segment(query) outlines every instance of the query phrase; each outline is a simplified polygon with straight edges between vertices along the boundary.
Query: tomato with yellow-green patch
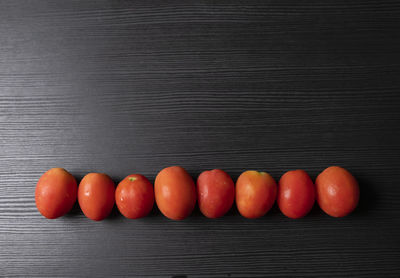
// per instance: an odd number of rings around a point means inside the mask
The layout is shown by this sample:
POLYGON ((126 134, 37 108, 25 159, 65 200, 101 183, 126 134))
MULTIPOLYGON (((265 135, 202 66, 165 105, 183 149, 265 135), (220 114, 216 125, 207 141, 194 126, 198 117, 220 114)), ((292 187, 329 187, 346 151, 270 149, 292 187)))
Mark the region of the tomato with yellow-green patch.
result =
POLYGON ((277 193, 277 186, 276 182, 271 175, 265 172, 261 172, 250 170, 242 173, 239 177, 236 183, 236 204, 240 214, 247 218, 258 218, 264 216, 272 207, 275 201, 277 193))

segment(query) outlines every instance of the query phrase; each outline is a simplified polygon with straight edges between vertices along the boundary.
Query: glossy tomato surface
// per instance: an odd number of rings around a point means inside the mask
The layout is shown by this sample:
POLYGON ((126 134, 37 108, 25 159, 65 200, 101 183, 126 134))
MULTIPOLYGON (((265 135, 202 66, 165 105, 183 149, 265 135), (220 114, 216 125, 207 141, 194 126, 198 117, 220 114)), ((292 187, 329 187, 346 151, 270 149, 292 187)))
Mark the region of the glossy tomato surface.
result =
POLYGON ((336 166, 331 166, 326 169, 317 176, 316 183, 317 201, 322 210, 329 215, 335 217, 342 217, 347 215, 353 211, 357 206, 359 199, 359 186, 357 181, 350 172, 343 168, 336 166))
POLYGON ((196 191, 194 182, 190 175, 182 167, 176 166, 168 167, 160 171, 156 177, 154 191, 155 189, 155 199, 158 207, 165 216, 173 220, 182 220, 189 216, 192 212, 196 203, 196 191))
POLYGON ((258 218, 266 214, 272 207, 275 201, 277 193, 277 185, 274 179, 267 172, 247 171, 240 175, 236 183, 236 205, 241 215, 247 218, 258 218))
POLYGON ((152 210, 154 203, 154 193, 153 186, 147 178, 142 175, 138 174, 132 174, 123 179, 118 185, 115 192, 115 196, 116 204, 121 214, 130 219, 135 219, 140 218, 145 216, 152 210))
POLYGON ((77 198, 77 182, 73 176, 63 168, 52 168, 41 176, 37 184, 35 192, 35 200, 38 211, 45 217, 50 219, 54 219, 62 216, 71 210, 77 198))
POLYGON ((102 220, 108 216, 112 210, 115 200, 115 187, 114 183, 111 178, 107 175, 102 173, 89 173, 82 179, 79 185, 78 192, 78 201, 82 211, 85 215, 87 217, 93 220, 98 221, 102 220))
POLYGON ((200 210, 206 217, 211 218, 217 218, 222 216, 226 214, 232 206, 234 201, 235 193, 234 182, 228 174, 222 170, 218 169, 215 169, 210 171, 205 171, 200 174, 197 180, 197 192, 198 202, 200 210))
POLYGON ((280 209, 283 214, 290 218, 299 218, 303 217, 309 213, 313 206, 315 201, 315 187, 311 179, 307 173, 303 170, 295 170, 286 172, 281 178, 279 182, 277 201, 278 205, 280 209))

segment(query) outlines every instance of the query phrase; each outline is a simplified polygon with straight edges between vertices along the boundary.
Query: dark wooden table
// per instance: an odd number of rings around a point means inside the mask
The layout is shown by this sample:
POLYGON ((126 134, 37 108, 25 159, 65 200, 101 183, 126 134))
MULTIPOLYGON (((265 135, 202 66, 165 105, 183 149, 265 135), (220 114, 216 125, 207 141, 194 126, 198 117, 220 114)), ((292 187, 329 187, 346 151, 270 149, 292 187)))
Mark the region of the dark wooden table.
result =
POLYGON ((400 1, 208 1, 0 1, 0 276, 72 276, 164 276, 190 277, 283 276, 400 276, 400 1), (262 219, 250 220, 242 218, 234 207, 227 216, 217 220, 205 219, 197 209, 190 218, 180 222, 169 221, 155 208, 149 217, 135 221, 125 219, 115 210, 107 220, 98 223, 85 218, 77 205, 67 216, 51 221, 42 217, 35 208, 34 192, 37 179, 50 167, 64 167, 79 179, 88 172, 106 172, 117 182, 130 173, 141 173, 153 180, 159 170, 169 165, 182 165, 195 177, 203 170, 217 168, 225 169, 235 179, 246 169, 265 170, 278 179, 286 170, 304 168, 313 178, 328 165, 340 165, 349 169, 360 182, 361 200, 358 209, 348 217, 337 220, 326 215, 317 207, 304 219, 291 220, 283 216, 276 207, 262 219))

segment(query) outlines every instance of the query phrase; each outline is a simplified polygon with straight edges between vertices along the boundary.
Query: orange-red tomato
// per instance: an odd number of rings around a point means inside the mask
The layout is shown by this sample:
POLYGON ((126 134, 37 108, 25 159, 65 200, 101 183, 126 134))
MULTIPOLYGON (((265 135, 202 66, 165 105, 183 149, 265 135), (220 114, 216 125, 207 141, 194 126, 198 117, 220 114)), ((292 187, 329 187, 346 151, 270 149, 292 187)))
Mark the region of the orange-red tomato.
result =
POLYGON ((200 174, 197 180, 197 188, 198 202, 200 210, 206 217, 211 218, 217 218, 222 216, 226 214, 232 206, 234 200, 235 192, 234 183, 231 178, 227 173, 219 169, 215 169, 210 171, 205 171, 200 174))
POLYGON ((147 178, 142 175, 138 174, 132 174, 123 179, 118 185, 115 192, 115 196, 116 204, 120 212, 126 217, 130 219, 135 219, 140 218, 145 216, 152 210, 154 202, 154 193, 153 186, 147 178))
POLYGON ((82 179, 79 185, 78 192, 78 201, 82 211, 89 218, 93 220, 98 221, 102 220, 108 216, 111 212, 114 205, 115 197, 115 186, 113 181, 108 175, 100 173, 89 173, 82 179))
POLYGON ((181 167, 175 166, 165 168, 158 173, 155 180, 155 199, 158 207, 163 214, 168 218, 175 220, 182 220, 189 216, 192 212, 196 203, 196 190, 192 177, 181 167))
POLYGON ((63 168, 52 168, 41 176, 37 184, 35 192, 35 199, 37 208, 43 216, 50 219, 54 219, 62 216, 71 210, 77 198, 77 182, 73 176, 63 168))
POLYGON ((247 218, 258 218, 266 214, 272 207, 275 201, 277 193, 277 186, 275 181, 268 173, 253 171, 244 171, 239 177, 236 183, 236 205, 241 215, 247 218))
POLYGON ((278 205, 280 209, 283 214, 290 218, 299 218, 303 217, 309 213, 313 206, 315 201, 315 188, 313 183, 311 179, 305 171, 301 170, 287 171, 281 178, 279 182, 277 201, 278 205))
POLYGON ((359 200, 359 186, 356 180, 352 175, 352 174, 345 169, 337 166, 329 167, 319 174, 316 180, 316 185, 317 201, 322 210, 329 215, 335 217, 342 217, 347 215, 355 209, 359 200))

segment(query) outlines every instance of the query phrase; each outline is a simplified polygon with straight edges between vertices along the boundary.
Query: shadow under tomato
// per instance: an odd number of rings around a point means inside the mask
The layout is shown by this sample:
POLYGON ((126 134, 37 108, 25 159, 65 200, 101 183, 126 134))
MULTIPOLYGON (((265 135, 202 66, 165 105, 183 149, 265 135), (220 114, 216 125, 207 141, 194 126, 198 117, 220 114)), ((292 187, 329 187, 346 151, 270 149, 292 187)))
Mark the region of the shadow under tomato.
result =
POLYGON ((315 201, 314 205, 311 210, 305 217, 311 217, 309 216, 314 217, 323 216, 325 214, 320 208, 317 201, 315 201))
POLYGON ((157 217, 162 216, 162 214, 158 208, 155 202, 154 203, 153 207, 152 209, 148 215, 145 217, 157 217))
POLYGON ((370 182, 363 178, 357 178, 359 184, 360 190, 360 196, 359 203, 357 207, 354 212, 354 214, 363 215, 370 213, 372 211, 377 208, 379 200, 378 192, 374 189, 374 185, 370 182))
POLYGON ((77 217, 79 215, 83 215, 83 214, 80 208, 78 201, 76 201, 74 205, 70 211, 62 217, 70 218, 77 217))
POLYGON ((235 202, 234 202, 231 208, 224 216, 233 216, 240 215, 239 211, 238 210, 235 202))
POLYGON ((120 213, 116 205, 114 203, 114 206, 111 212, 107 218, 105 219, 114 220, 124 217, 120 214, 120 213))

